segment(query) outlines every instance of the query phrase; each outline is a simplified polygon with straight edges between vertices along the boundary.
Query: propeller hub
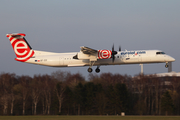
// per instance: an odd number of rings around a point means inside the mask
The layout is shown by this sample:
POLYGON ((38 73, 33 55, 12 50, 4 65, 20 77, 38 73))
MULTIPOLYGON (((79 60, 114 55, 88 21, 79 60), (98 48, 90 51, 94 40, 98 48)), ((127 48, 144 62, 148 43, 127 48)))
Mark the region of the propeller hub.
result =
POLYGON ((117 54, 117 51, 114 51, 114 45, 113 43, 112 50, 112 61, 113 63, 115 59, 115 55, 117 54))
POLYGON ((117 53, 117 51, 112 51, 112 55, 116 55, 117 53))

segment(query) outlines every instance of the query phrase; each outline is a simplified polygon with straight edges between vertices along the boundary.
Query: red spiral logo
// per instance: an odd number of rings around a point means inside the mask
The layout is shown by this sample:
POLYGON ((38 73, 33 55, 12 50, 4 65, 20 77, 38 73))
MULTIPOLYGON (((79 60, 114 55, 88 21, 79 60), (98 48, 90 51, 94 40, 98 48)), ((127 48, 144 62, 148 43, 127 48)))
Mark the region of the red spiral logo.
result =
POLYGON ((111 56, 112 52, 109 50, 98 50, 98 58, 101 59, 107 59, 111 58, 111 56))
POLYGON ((17 38, 10 36, 9 37, 9 38, 15 53, 17 57, 16 60, 19 61, 23 62, 28 60, 28 59, 34 55, 34 51, 29 48, 29 47, 23 38, 17 38))

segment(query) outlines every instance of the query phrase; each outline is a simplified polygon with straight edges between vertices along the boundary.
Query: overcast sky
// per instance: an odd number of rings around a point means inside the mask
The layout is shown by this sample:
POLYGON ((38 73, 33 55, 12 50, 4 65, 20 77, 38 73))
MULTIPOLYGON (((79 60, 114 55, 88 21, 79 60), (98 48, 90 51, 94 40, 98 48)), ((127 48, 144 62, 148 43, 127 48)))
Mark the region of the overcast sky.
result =
MULTIPOLYGON (((179 68, 180 66, 180 11, 180 0, 28 0, 2 0, 0 4, 0 72, 6 72, 15 73, 18 75, 28 75, 32 76, 35 74, 50 74, 54 71, 61 70, 75 73, 80 72, 84 77, 88 76, 87 67, 60 68, 56 68, 36 65, 18 62, 14 60, 15 55, 8 38, 6 36, 7 33, 17 33, 21 32, 26 34, 26 39, 34 50, 38 50, 56 52, 76 52, 80 51, 80 46, 87 46, 96 49, 111 49, 114 42, 116 51, 121 44, 122 50, 141 50, 158 49, 175 58, 176 60, 173 64, 173 71, 180 72, 179 68)), ((140 73, 140 66, 137 64, 133 65, 107 66, 101 66, 101 73, 106 72, 134 75, 140 73)), ((148 64, 144 65, 144 73, 149 74, 160 73, 167 72, 164 62, 159 64, 148 64)), ((94 70, 97 67, 93 67, 94 70)))

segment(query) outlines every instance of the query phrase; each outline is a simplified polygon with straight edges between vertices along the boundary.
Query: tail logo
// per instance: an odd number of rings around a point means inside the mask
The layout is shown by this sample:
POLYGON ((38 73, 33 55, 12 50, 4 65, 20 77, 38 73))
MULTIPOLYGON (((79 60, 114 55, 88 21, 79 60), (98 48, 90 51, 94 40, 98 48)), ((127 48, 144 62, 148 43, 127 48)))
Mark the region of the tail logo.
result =
POLYGON ((112 52, 109 50, 98 50, 98 58, 101 59, 107 59, 111 58, 111 56, 112 52))
POLYGON ((19 57, 25 57, 28 52, 29 54, 30 50, 28 48, 27 44, 23 41, 19 41, 14 44, 14 48, 15 54, 19 57))
POLYGON ((11 43, 15 53, 17 57, 15 60, 23 62, 27 61, 31 57, 34 55, 34 51, 31 49, 29 47, 21 34, 19 36, 21 35, 21 37, 17 37, 18 35, 17 36, 15 35, 8 34, 7 37, 9 37, 11 43))

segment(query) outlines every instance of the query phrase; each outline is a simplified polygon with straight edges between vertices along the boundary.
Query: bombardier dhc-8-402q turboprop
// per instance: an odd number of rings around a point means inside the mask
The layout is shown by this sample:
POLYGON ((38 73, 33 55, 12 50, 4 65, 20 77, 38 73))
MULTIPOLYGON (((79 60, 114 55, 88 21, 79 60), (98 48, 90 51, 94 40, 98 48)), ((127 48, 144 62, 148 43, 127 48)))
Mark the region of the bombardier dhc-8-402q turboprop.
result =
POLYGON ((86 47, 85 46, 81 47, 81 48, 80 52, 62 53, 57 53, 34 50, 33 50, 26 40, 25 38, 25 34, 21 33, 16 33, 12 34, 8 34, 6 35, 9 39, 12 46, 17 57, 15 60, 22 62, 30 63, 35 64, 48 66, 57 67, 68 67, 85 66, 89 66, 88 71, 88 72, 92 72, 92 66, 97 66, 96 70, 97 74, 101 70, 98 68, 102 65, 112 65, 133 64, 154 63, 166 63, 165 67, 168 67, 168 62, 172 62, 176 60, 172 57, 159 50, 145 50, 121 51, 120 47, 118 52, 114 50, 114 46, 113 44, 112 50, 97 50, 86 47))

